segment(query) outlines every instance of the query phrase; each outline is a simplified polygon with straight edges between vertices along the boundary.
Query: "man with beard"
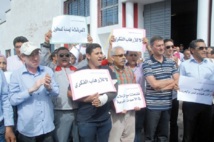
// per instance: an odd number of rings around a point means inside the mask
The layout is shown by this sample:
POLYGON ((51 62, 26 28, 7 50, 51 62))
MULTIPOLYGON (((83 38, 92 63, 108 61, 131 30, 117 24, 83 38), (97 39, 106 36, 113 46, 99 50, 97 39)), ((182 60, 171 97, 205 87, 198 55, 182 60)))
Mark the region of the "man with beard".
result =
POLYGON ((171 102, 172 98, 172 91, 177 85, 178 77, 179 77, 177 69, 175 62, 170 59, 166 58, 163 56, 164 52, 164 42, 162 37, 158 36, 155 36, 151 38, 150 43, 153 54, 150 58, 146 59, 143 63, 143 68, 144 76, 147 82, 146 85, 146 102, 147 106, 146 110, 145 137, 146 137, 145 141, 148 142, 152 142, 156 140, 160 142, 168 141, 168 126, 170 115, 170 111, 172 104, 171 102))

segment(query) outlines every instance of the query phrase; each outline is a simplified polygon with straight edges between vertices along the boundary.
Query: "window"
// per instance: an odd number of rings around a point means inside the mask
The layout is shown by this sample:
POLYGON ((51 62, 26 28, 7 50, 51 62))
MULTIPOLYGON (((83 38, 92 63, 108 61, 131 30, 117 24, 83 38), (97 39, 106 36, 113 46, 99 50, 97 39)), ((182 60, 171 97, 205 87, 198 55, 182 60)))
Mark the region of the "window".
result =
POLYGON ((12 56, 11 55, 11 49, 7 49, 9 50, 5 50, 5 53, 6 57, 12 56))
POLYGON ((118 0, 101 0, 101 25, 102 27, 112 25, 118 24, 118 0))
POLYGON ((90 14, 90 9, 89 11, 90 5, 90 0, 70 0, 67 2, 68 10, 67 14, 71 15, 84 16, 89 16, 90 14))

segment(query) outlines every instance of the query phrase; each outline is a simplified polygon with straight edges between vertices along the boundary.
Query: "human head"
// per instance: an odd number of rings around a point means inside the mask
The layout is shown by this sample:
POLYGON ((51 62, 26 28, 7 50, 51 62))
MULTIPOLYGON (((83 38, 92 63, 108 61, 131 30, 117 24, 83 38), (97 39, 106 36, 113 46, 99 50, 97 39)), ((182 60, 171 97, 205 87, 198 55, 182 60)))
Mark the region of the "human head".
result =
POLYGON ((16 37, 13 41, 14 48, 16 52, 17 55, 20 56, 20 47, 21 47, 23 43, 28 42, 27 38, 22 36, 17 36, 19 37, 16 37))
POLYGON ((111 51, 111 57, 114 64, 116 66, 119 68, 123 68, 125 64, 126 60, 126 56, 125 58, 126 54, 125 51, 121 46, 118 46, 114 47, 111 51))
POLYGON ((212 50, 211 53, 211 58, 214 59, 214 50, 212 50))
POLYGON ((207 50, 207 58, 212 58, 211 55, 211 51, 213 51, 213 47, 208 47, 207 50))
POLYGON ((98 68, 101 64, 103 58, 103 54, 101 48, 101 46, 99 44, 95 43, 89 43, 91 44, 87 44, 86 47, 86 59, 87 57, 89 67, 93 69, 98 68))
POLYGON ((164 53, 164 41, 162 37, 160 36, 155 36, 151 38, 150 42, 151 48, 153 52, 153 55, 158 56, 162 56, 164 53))
POLYGON ((205 57, 206 59, 206 56, 207 48, 205 43, 203 39, 198 39, 191 41, 190 46, 189 44, 190 50, 193 56, 196 60, 201 62, 205 57))
POLYGON ((1 68, 3 72, 5 72, 7 67, 7 61, 5 56, 0 54, 0 70, 1 68))
POLYGON ((184 49, 184 48, 183 44, 180 44, 179 48, 180 46, 180 51, 183 51, 184 49))
POLYGON ((23 43, 20 49, 21 56, 28 70, 35 70, 33 71, 37 70, 38 65, 39 67, 40 59, 40 48, 31 42, 26 42, 24 43, 23 43))
POLYGON ((52 52, 50 56, 50 60, 55 64, 57 64, 57 50, 57 49, 53 51, 55 52, 52 52))
POLYGON ((73 65, 78 62, 80 52, 79 51, 77 48, 78 47, 73 46, 70 51, 71 55, 71 64, 73 65))
POLYGON ((127 63, 131 66, 136 66, 137 62, 139 58, 139 55, 137 51, 127 51, 126 54, 127 63))
POLYGON ((175 47, 174 44, 173 40, 171 39, 166 39, 164 40, 165 54, 167 56, 172 56, 174 52, 175 51, 173 51, 175 47))
POLYGON ((64 47, 61 47, 57 49, 57 65, 63 67, 69 67, 70 65, 70 57, 71 55, 68 48, 64 47))
POLYGON ((185 49, 184 52, 184 59, 186 60, 190 59, 191 55, 190 50, 189 49, 185 49))

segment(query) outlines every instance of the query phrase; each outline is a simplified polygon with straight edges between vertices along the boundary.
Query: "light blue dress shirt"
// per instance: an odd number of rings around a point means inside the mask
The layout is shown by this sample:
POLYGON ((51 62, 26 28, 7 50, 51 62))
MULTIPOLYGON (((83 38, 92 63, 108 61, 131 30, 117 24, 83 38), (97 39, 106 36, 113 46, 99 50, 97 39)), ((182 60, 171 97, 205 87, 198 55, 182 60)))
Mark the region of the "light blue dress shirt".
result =
POLYGON ((0 70, 0 95, 1 99, 0 104, 0 120, 1 122, 4 118, 4 125, 7 126, 12 126, 14 125, 13 116, 13 112, 12 107, 8 99, 8 87, 4 74, 2 70, 0 70))
POLYGON ((59 92, 59 88, 54 79, 53 71, 48 67, 43 66, 39 66, 36 74, 29 73, 25 66, 23 66, 11 75, 11 80, 9 86, 9 99, 10 103, 14 106, 17 106, 18 112, 18 117, 17 128, 19 132, 20 133, 26 136, 31 137, 38 136, 53 131, 55 127, 53 122, 54 118, 53 111, 52 97, 53 97, 57 96, 59 92), (31 94, 28 93, 28 89, 32 87, 37 80, 43 78, 46 74, 50 75, 52 80, 51 81, 52 90, 49 92, 43 85, 36 91, 31 94))
POLYGON ((202 59, 204 60, 200 63, 199 63, 193 58, 188 60, 187 60, 181 63, 180 68, 180 75, 194 78, 199 79, 203 79, 210 80, 214 81, 214 64, 208 60, 206 59, 202 59))

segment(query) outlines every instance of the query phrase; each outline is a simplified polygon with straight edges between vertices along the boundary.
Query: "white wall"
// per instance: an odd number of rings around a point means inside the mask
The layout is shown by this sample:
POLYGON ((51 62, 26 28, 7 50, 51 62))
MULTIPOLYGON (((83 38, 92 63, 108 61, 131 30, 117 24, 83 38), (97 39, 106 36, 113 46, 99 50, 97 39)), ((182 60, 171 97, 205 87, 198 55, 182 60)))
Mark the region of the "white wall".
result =
POLYGON ((38 45, 43 42, 44 42, 44 35, 50 28, 51 30, 52 19, 55 15, 56 16, 63 14, 63 4, 64 0, 32 0, 27 1, 25 0, 12 0, 11 3, 11 9, 6 15, 6 22, 0 25, 0 31, 1 35, 0 40, 0 49, 2 54, 5 54, 5 50, 8 49, 12 49, 12 55, 14 54, 13 51, 13 39, 18 36, 24 36, 28 38, 28 40, 33 42, 38 45))

